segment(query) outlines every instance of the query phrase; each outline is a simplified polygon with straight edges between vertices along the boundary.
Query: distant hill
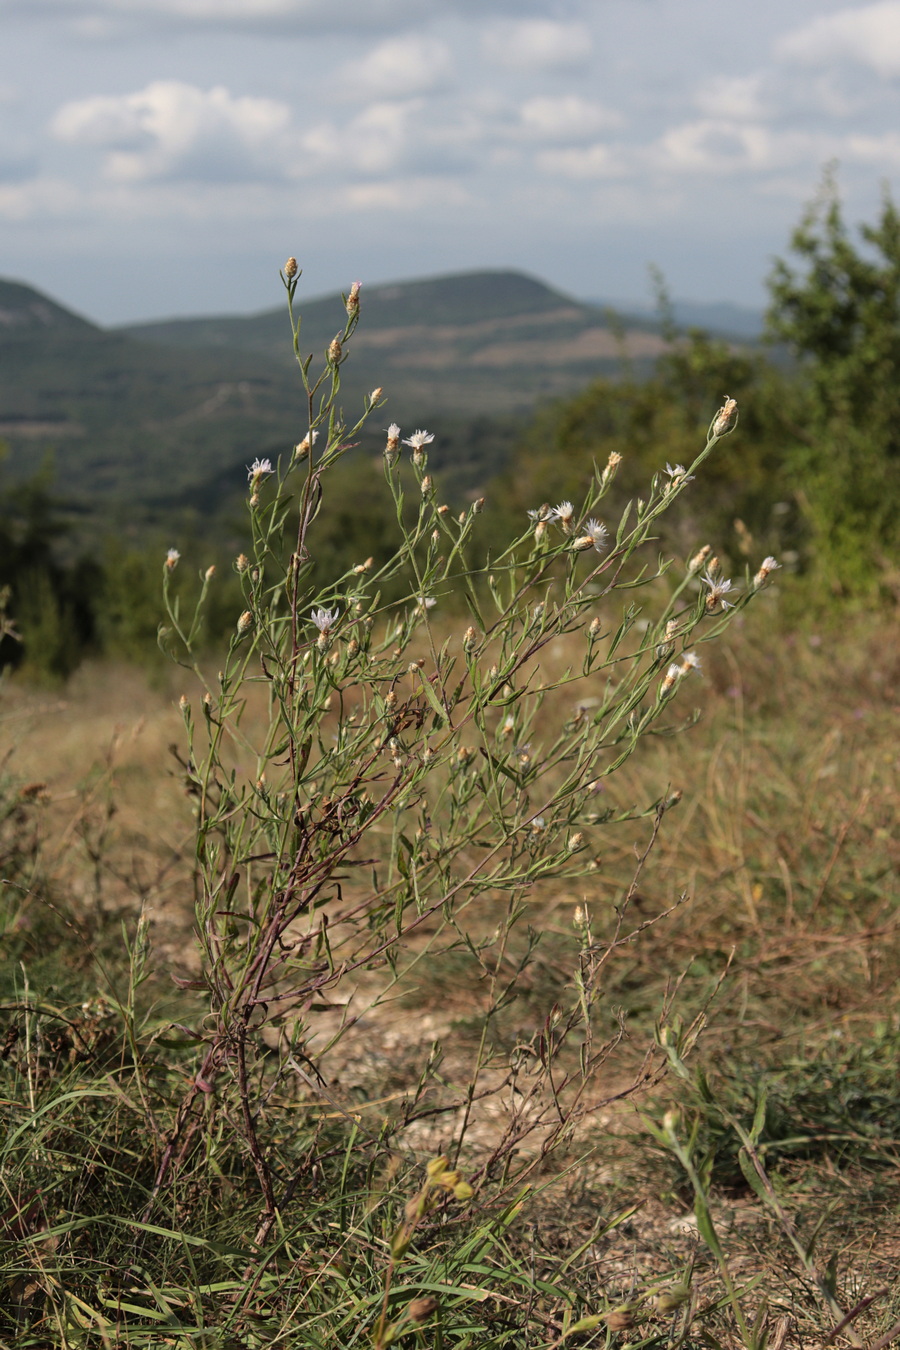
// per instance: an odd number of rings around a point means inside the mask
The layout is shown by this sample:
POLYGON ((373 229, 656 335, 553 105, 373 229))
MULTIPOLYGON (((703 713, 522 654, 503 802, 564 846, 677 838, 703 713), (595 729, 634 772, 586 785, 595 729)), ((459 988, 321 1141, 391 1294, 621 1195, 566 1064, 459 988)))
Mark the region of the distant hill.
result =
MULTIPOLYGON (((113 508, 127 530, 187 508, 198 521, 244 487, 244 466, 258 455, 277 458, 305 433, 305 400, 292 349, 286 304, 249 316, 214 316, 102 329, 20 282, 0 281, 0 438, 11 446, 5 472, 17 478, 29 475, 52 451, 58 484, 74 513, 88 520, 113 508)), ((493 270, 362 288, 360 321, 342 371, 342 401, 353 417, 367 392, 380 385, 389 401, 360 445, 377 455, 389 420, 409 429, 424 425, 436 433, 434 463, 444 462, 456 488, 475 485, 498 467, 520 422, 539 402, 576 392, 597 376, 618 370, 624 354, 638 371, 648 368, 666 347, 651 316, 626 317, 618 328, 600 306, 580 302, 518 272, 493 270)), ((317 362, 345 319, 341 296, 305 299, 300 288, 296 307, 302 315, 301 354, 315 353, 317 362)))
POLYGON ((0 279, 0 345, 54 334, 83 338, 102 333, 98 327, 61 306, 32 288, 22 283, 0 279))
MULTIPOLYGON (((527 411, 543 399, 571 392, 618 364, 621 352, 604 310, 579 302, 522 273, 489 271, 362 288, 360 324, 353 339, 352 360, 343 375, 349 389, 361 394, 380 384, 392 399, 392 411, 400 418, 406 408, 438 415, 461 409, 493 416, 527 411)), ((221 316, 128 326, 120 331, 132 339, 185 348, 250 352, 274 362, 273 368, 293 366, 285 305, 248 317, 221 316)), ((322 352, 343 324, 343 306, 338 296, 307 300, 298 291, 298 311, 302 314, 301 351, 322 352)), ((630 358, 649 365, 665 348, 652 319, 628 321, 625 348, 630 358)))

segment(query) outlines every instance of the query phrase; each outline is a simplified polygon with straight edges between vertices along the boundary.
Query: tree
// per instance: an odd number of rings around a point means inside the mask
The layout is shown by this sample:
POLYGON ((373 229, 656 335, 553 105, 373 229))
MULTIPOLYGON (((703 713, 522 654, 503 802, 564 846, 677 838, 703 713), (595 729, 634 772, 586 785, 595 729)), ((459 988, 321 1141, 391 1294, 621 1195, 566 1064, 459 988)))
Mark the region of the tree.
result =
POLYGON ((771 304, 768 318, 771 337, 784 342, 797 361, 800 379, 800 429, 789 455, 790 474, 811 530, 816 568, 838 593, 867 592, 896 580, 896 552, 900 536, 900 214, 886 191, 877 224, 860 226, 861 246, 856 245, 846 226, 833 173, 828 172, 821 191, 792 235, 791 250, 800 260, 796 269, 778 259, 769 280, 771 304))

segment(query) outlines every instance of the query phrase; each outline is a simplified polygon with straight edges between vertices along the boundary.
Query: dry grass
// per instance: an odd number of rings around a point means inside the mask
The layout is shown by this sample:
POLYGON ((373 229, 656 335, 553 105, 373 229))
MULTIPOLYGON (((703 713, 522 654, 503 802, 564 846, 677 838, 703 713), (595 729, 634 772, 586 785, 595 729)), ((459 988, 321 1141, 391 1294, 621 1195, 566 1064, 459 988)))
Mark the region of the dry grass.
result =
MULTIPOLYGON (((701 722, 682 736, 657 737, 609 781, 608 798, 617 807, 643 807, 672 789, 684 795, 670 813, 634 903, 640 917, 650 917, 688 899, 610 966, 608 995, 640 1030, 652 1025, 667 987, 682 976, 678 1000, 686 1016, 698 1010, 731 960, 697 1056, 717 1082, 748 1092, 755 1075, 791 1060, 816 1065, 836 1048, 861 1047, 898 1026, 898 781, 900 644, 895 633, 865 619, 819 634, 786 631, 770 602, 709 655, 704 677, 684 697, 704 710, 701 722)), ((134 669, 85 668, 59 696, 6 684, 0 718, 0 750, 8 773, 24 786, 45 783, 40 868, 43 883, 79 908, 151 915, 160 971, 188 962, 191 918, 191 810, 171 748, 184 742, 175 684, 152 685, 134 669)), ((691 1223, 689 1196, 660 1151, 634 1142, 641 1122, 630 1108, 595 1123, 606 1152, 533 1214, 535 1260, 579 1246, 601 1210, 618 1201, 638 1204, 634 1218, 588 1250, 581 1278, 622 1294, 697 1262, 698 1288, 716 1289, 716 1278, 691 1223)), ((824 1148, 780 1165, 777 1184, 802 1232, 823 1220, 819 1250, 835 1254, 837 1291, 845 1307, 876 1293, 856 1324, 871 1345, 898 1316, 892 1271, 900 1245, 896 1214, 897 1157, 849 1162, 824 1148)), ((478 966, 458 957, 364 1019, 346 1040, 335 1090, 361 1114, 402 1089, 436 1039, 451 1042, 462 1058, 481 992, 478 966)), ((536 1022, 566 978, 574 906, 585 903, 603 925, 633 877, 635 845, 647 842, 645 821, 595 831, 599 870, 577 893, 533 893, 531 923, 546 934, 539 956, 527 973, 526 1005, 536 1022)), ((809 1347, 823 1343, 817 1304, 770 1217, 748 1190, 720 1188, 714 1208, 738 1276, 763 1273, 784 1347, 809 1347)), ((568 653, 562 649, 548 658, 562 666, 568 653)), ((439 1130, 422 1145, 440 1146, 439 1130)))

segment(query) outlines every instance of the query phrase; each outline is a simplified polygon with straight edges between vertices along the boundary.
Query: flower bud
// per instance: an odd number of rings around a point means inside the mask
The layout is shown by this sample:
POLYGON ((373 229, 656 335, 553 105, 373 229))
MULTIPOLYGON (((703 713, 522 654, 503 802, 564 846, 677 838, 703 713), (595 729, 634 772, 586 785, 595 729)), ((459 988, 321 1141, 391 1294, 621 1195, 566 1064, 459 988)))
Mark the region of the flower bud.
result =
POLYGON ((253 625, 253 617, 251 611, 246 611, 241 614, 237 624, 237 631, 238 635, 245 635, 253 625))
POLYGON ((345 302, 345 307, 349 317, 357 314, 359 310, 359 294, 361 287, 361 282, 355 281, 351 287, 345 302))
POLYGON ((292 280, 298 273, 298 266, 296 258, 295 259, 293 256, 289 257, 284 265, 284 274, 288 280, 292 280))
POLYGON ((737 403, 735 399, 725 396, 725 402, 714 418, 711 431, 714 438, 720 437, 730 432, 737 423, 738 417, 737 403))
POLYGON ((327 352, 328 361, 336 365, 340 362, 342 355, 342 345, 339 338, 336 335, 329 345, 327 352))
POLYGON ((655 1310, 661 1313, 668 1313, 674 1311, 683 1305, 690 1297, 690 1288, 686 1285, 679 1282, 658 1291, 652 1301, 655 1310))
POLYGON ((620 1331, 630 1329, 634 1324, 635 1319, 632 1312, 626 1307, 611 1310, 611 1311, 603 1316, 603 1320, 607 1326, 612 1331, 620 1331))
POLYGON ((407 1306, 407 1314, 411 1322, 418 1324, 424 1323, 438 1308, 438 1300, 434 1297, 429 1295, 414 1300, 407 1306))
POLYGON ((772 556, 768 556, 763 561, 753 579, 754 588, 758 588, 763 585, 773 571, 778 570, 780 566, 772 556))

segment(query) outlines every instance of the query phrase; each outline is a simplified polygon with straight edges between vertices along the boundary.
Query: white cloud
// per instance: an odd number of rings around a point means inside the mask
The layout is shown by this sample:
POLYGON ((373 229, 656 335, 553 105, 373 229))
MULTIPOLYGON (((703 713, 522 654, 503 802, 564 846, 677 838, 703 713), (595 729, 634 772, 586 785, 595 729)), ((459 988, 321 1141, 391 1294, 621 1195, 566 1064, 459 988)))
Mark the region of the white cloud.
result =
POLYGON ((534 139, 568 144, 591 140, 598 132, 622 125, 622 115, 594 101, 575 94, 558 96, 540 96, 532 98, 523 103, 519 111, 521 122, 527 134, 534 139))
POLYGON ((45 178, 34 178, 25 182, 0 183, 0 221, 20 223, 70 216, 77 210, 80 198, 76 188, 66 180, 45 178))
POLYGON ((412 138, 411 121, 420 113, 422 105, 419 101, 385 101, 372 103, 342 127, 332 122, 321 122, 300 136, 300 146, 309 158, 313 168, 363 173, 377 176, 389 173, 399 168, 410 146, 412 138))
POLYGON ((747 76, 718 76, 701 88, 696 97, 696 105, 707 117, 739 120, 762 120, 772 113, 771 106, 763 96, 763 78, 759 73, 747 76))
POLYGON ((756 125, 720 119, 707 118, 674 127, 663 134, 656 148, 655 157, 659 166, 667 170, 720 173, 742 169, 758 169, 774 165, 773 138, 768 129, 756 125))
POLYGON ((286 104, 265 98, 235 97, 223 85, 206 90, 178 81, 155 81, 137 93, 121 96, 94 96, 64 104, 52 120, 51 132, 59 141, 105 150, 104 173, 112 180, 128 182, 175 177, 190 177, 209 181, 270 176, 286 156, 290 111, 286 104))
POLYGON ((835 64, 850 61, 866 66, 882 77, 900 76, 900 0, 880 0, 880 2, 860 7, 847 8, 830 15, 820 17, 784 36, 775 44, 776 55, 782 59, 812 66, 835 64))
POLYGON ((399 26, 458 12, 467 18, 485 13, 502 14, 541 0, 341 0, 340 5, 333 0, 0 0, 0 13, 35 20, 69 20, 80 37, 105 41, 145 26, 168 28, 177 23, 189 29, 248 30, 264 33, 295 33, 305 36, 330 32, 372 32, 396 30, 399 26))
POLYGON ((625 172, 620 155, 612 148, 602 143, 596 143, 590 146, 540 151, 535 158, 536 167, 542 172, 577 180, 617 177, 625 172))
POLYGON ((359 60, 343 67, 342 78, 349 94, 366 100, 395 97, 405 97, 431 92, 445 85, 452 71, 452 63, 449 49, 441 42, 431 37, 408 34, 384 41, 359 60))
POLYGON ((533 19, 498 23, 487 30, 482 37, 482 48, 485 55, 497 64, 519 70, 547 71, 572 70, 584 67, 589 61, 592 46, 591 35, 586 25, 579 23, 566 23, 543 19, 533 19))

